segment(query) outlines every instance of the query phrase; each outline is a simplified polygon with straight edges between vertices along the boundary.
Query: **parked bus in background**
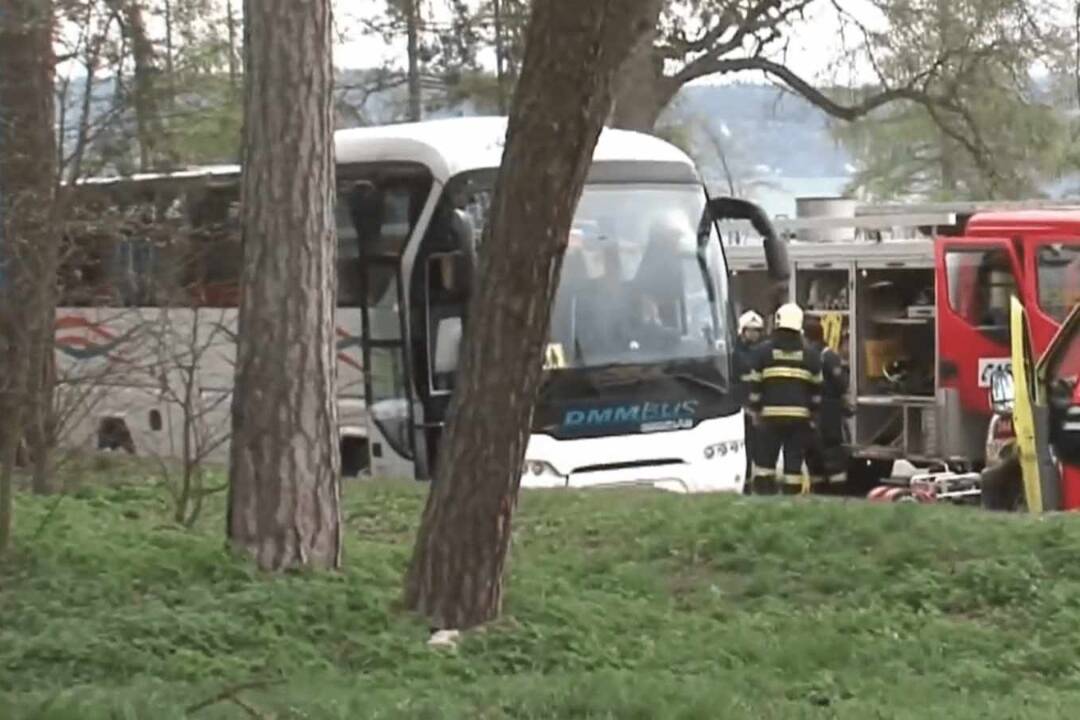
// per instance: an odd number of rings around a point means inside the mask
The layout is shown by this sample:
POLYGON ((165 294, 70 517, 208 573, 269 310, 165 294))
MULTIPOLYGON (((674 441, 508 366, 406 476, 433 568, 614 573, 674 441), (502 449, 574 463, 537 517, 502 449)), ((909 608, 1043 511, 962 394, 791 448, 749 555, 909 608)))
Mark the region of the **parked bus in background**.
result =
MULTIPOLYGON (((725 259, 715 219, 750 218, 768 237, 770 266, 777 281, 786 277, 784 250, 757 207, 728 199, 710 200, 691 160, 677 148, 652 136, 606 129, 600 137, 573 227, 555 300, 542 387, 523 474, 523 485, 549 487, 643 484, 679 491, 741 491, 745 472, 742 410, 733 399, 731 366, 734 332, 725 259)), ((339 398, 343 468, 382 476, 430 479, 448 412, 470 288, 483 280, 477 259, 507 130, 504 118, 466 118, 337 132, 339 398)), ((192 395, 211 409, 198 423, 227 429, 242 252, 238 229, 239 167, 221 167, 174 174, 91 180, 80 184, 82 219, 69 234, 56 342, 68 392, 84 377, 96 377, 98 388, 73 440, 174 456, 183 441, 176 428, 192 426, 174 402, 164 402, 163 383, 178 364, 159 360, 163 344, 173 358, 193 355, 175 348, 177 338, 203 350, 192 395), (170 343, 151 341, 168 315, 170 343)), ((214 458, 225 458, 223 441, 214 447, 214 458)))

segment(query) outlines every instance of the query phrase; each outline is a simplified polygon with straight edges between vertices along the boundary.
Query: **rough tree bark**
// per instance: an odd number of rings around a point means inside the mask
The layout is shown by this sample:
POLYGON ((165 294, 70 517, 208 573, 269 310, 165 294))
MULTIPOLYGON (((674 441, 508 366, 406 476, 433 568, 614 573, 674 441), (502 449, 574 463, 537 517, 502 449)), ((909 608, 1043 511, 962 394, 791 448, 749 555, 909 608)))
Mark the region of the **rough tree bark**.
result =
MULTIPOLYGON (((50 492, 50 458, 53 397, 53 347, 59 236, 54 218, 56 191, 56 140, 54 132, 54 80, 55 58, 52 45, 53 11, 52 0, 0 0, 0 182, 2 189, 3 246, 5 285, 0 314, 4 314, 3 332, 6 357, 0 413, 5 420, 3 462, 10 471, 21 437, 28 441, 34 460, 33 489, 38 493, 50 492)), ((10 518, 10 486, 3 502, 9 509, 0 513, 10 518)), ((11 480, 6 472, 4 485, 11 480)))
POLYGON ((421 120, 423 115, 422 92, 422 83, 420 63, 420 50, 419 43, 421 18, 419 4, 419 0, 404 0, 402 7, 406 17, 407 51, 408 120, 415 122, 421 120))
POLYGON ((265 570, 340 566, 341 546, 335 355, 333 351, 336 280, 332 98, 332 18, 330 0, 246 0, 244 7, 245 35, 245 125, 243 143, 242 220, 245 261, 242 283, 232 432, 227 536, 234 547, 250 553, 265 570))
POLYGON ((175 163, 176 159, 170 149, 160 108, 158 81, 160 73, 156 63, 156 52, 146 26, 142 4, 137 0, 106 0, 107 5, 121 22, 124 35, 130 44, 134 69, 133 109, 135 114, 140 156, 140 170, 164 169, 175 163))
POLYGON ((615 87, 611 123, 614 127, 648 133, 653 130, 661 114, 680 89, 680 83, 676 80, 666 76, 664 58, 655 46, 659 33, 660 16, 663 8, 661 4, 650 19, 651 23, 649 29, 636 43, 619 73, 615 87))
POLYGON ((530 21, 522 73, 511 110, 507 140, 489 224, 489 236, 481 248, 481 282, 474 289, 450 422, 406 581, 405 603, 440 628, 468 628, 493 619, 501 611, 503 576, 524 453, 541 376, 541 361, 553 299, 571 224, 602 124, 610 111, 614 77, 638 38, 648 30, 651 12, 659 0, 535 0, 530 21))
POLYGON ((508 96, 505 66, 506 52, 505 47, 501 0, 492 0, 491 8, 492 10, 496 67, 497 97, 499 114, 506 114, 508 110, 508 96))
POLYGON ((237 22, 233 7, 233 0, 227 0, 226 5, 226 21, 229 49, 228 58, 228 62, 230 86, 235 90, 239 83, 238 53, 237 50, 237 32, 236 28, 237 22))

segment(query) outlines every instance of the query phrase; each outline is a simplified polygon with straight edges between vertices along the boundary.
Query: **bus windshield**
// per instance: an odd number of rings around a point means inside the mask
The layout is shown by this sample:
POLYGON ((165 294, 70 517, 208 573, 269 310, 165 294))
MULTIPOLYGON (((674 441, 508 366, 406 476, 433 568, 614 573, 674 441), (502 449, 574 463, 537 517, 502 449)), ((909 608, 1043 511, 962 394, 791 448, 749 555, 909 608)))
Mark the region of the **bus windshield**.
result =
MULTIPOLYGON (((718 371, 726 381, 729 322, 725 309, 728 295, 727 274, 715 227, 710 224, 708 237, 701 237, 699 230, 707 199, 700 185, 628 183, 586 185, 573 222, 552 313, 550 338, 544 362, 549 370, 594 368, 616 365, 652 365, 683 361, 707 360, 713 375, 718 371)), ((472 217, 481 238, 492 195, 491 185, 483 181, 470 185, 459 203, 472 217)))
POLYGON ((726 297, 726 274, 714 229, 708 243, 699 238, 699 228, 705 206, 705 193, 697 186, 597 185, 586 187, 575 216, 552 313, 548 366, 574 368, 646 364, 709 358, 724 352, 727 322, 719 301, 726 297))

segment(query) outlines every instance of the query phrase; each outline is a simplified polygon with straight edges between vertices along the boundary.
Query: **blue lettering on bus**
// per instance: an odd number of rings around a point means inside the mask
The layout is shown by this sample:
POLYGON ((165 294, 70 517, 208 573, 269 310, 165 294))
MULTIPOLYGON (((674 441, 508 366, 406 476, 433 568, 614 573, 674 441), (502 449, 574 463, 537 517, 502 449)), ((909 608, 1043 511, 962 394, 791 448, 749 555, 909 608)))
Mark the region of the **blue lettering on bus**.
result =
POLYGON ((695 399, 673 403, 646 402, 613 406, 569 409, 565 412, 562 424, 565 429, 596 429, 610 427, 634 426, 646 423, 693 420, 697 414, 699 403, 695 399))

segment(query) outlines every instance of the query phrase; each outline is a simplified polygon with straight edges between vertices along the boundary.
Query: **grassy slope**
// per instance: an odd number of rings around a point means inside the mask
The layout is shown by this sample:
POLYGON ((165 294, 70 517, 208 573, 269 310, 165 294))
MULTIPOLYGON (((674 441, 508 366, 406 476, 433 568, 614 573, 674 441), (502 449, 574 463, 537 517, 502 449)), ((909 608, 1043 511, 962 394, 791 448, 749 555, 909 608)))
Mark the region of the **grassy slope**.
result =
MULTIPOLYGON (((347 494, 348 542, 345 572, 310 577, 262 578, 223 551, 220 507, 193 533, 168 526, 162 494, 133 484, 95 482, 60 502, 19 497, 18 518, 23 553, 0 570, 0 718, 173 718, 232 683, 286 676, 287 684, 243 693, 244 700, 267 717, 326 718, 779 718, 1074 717, 1080 698, 1080 524, 1069 519, 995 517, 961 509, 711 497, 686 498, 641 492, 525 494, 517 528, 505 620, 469 637, 456 653, 430 651, 423 626, 393 609, 422 496, 416 487, 356 486, 347 494)), ((249 717, 238 705, 222 703, 197 713, 195 717, 249 717)))

